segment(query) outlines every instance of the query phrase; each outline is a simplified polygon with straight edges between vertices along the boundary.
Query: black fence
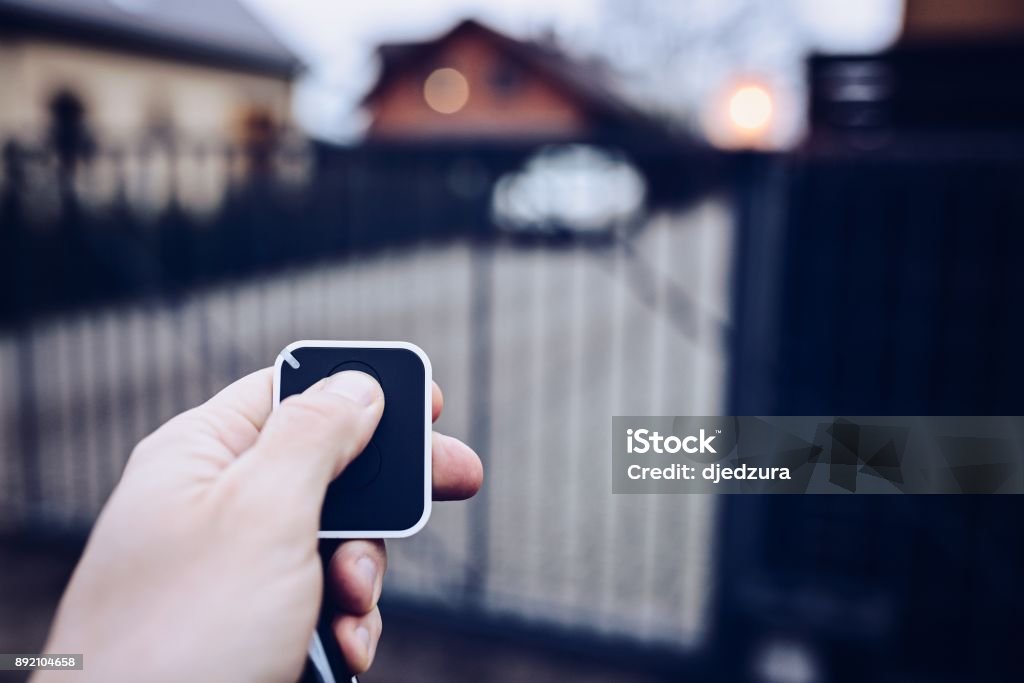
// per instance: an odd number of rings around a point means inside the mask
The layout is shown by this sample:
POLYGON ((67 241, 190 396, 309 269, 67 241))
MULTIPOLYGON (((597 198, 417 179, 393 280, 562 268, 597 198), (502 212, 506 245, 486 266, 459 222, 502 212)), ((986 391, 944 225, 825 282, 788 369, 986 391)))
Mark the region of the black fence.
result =
POLYGON ((487 458, 488 488, 462 511, 442 508, 425 533, 393 548, 392 604, 575 648, 722 680, 769 678, 774 657, 821 680, 1016 680, 1022 671, 1009 655, 1021 637, 1024 519, 1016 499, 791 499, 611 496, 603 487, 608 414, 1020 414, 1022 406, 1022 206, 1023 159, 1010 139, 993 149, 951 149, 918 142, 874 151, 811 148, 787 156, 735 156, 724 168, 674 149, 627 149, 625 155, 647 181, 647 201, 635 214, 595 232, 558 225, 509 232, 494 220, 492 194, 497 178, 522 164, 534 149, 318 149, 256 161, 239 152, 208 152, 222 168, 223 199, 199 210, 178 198, 200 190, 183 186, 138 202, 130 186, 141 174, 129 155, 111 155, 110 201, 89 202, 83 171, 42 152, 7 148, 0 236, 3 258, 3 463, 5 525, 16 530, 86 530, 136 439, 164 419, 246 371, 267 364, 284 344, 298 337, 410 337, 428 349, 452 399, 444 428, 471 441, 487 458), (716 193, 715 177, 729 180, 726 193, 716 193))
MULTIPOLYGON (((1004 138, 997 144, 951 145, 948 139, 907 135, 878 149, 812 146, 793 156, 749 158, 743 169, 734 294, 730 414, 1019 415, 1024 411, 1024 270, 1020 262, 1024 249, 1024 149, 1019 138, 1004 138)), ((900 680, 1020 680, 1024 671, 1013 653, 1024 634, 1019 616, 1024 612, 1024 503, 1018 497, 742 498, 731 500, 723 518, 720 580, 731 587, 718 595, 722 634, 751 661, 768 638, 804 651, 829 680, 878 680, 880 672, 900 680)))
POLYGON ((124 150, 94 150, 86 157, 69 160, 47 148, 25 148, 10 142, 5 149, 5 180, 0 211, 0 249, 9 259, 3 273, 1 316, 5 322, 28 321, 46 313, 148 297, 175 297, 198 287, 396 245, 413 244, 424 238, 436 241, 480 231, 487 223, 489 205, 457 200, 444 184, 445 168, 458 161, 445 153, 407 153, 402 159, 350 150, 321 148, 318 155, 306 147, 284 148, 272 151, 223 148, 210 149, 144 145, 124 150), (186 186, 213 182, 211 205, 188 201, 186 186), (89 183, 104 167, 110 176, 104 198, 91 200, 89 183), (204 178, 200 172, 207 165, 220 169, 214 179, 204 178), (298 178, 287 178, 287 164, 298 178))
MULTIPOLYGON (((306 148, 256 156, 235 151, 152 147, 120 152, 98 150, 73 162, 45 150, 7 147, 3 218, 5 296, 0 344, 0 528, 9 534, 82 538, 111 490, 134 443, 166 419, 247 372, 269 364, 284 345, 298 338, 410 339, 426 349, 448 400, 440 428, 472 443, 485 457, 489 484, 471 503, 438 507, 425 531, 391 547, 389 609, 411 609, 506 633, 543 634, 550 642, 594 652, 596 643, 617 643, 607 653, 655 652, 640 665, 670 668, 693 659, 706 632, 715 501, 677 498, 618 500, 606 488, 599 455, 607 451, 607 414, 720 410, 724 394, 730 215, 715 186, 716 157, 665 147, 599 146, 615 178, 641 178, 645 192, 636 205, 601 224, 576 225, 557 214, 523 226, 502 223, 493 206, 497 184, 543 150, 533 146, 306 148), (665 544, 634 531, 633 523, 670 524, 681 543, 665 544), (638 579, 638 557, 649 563, 638 579)), ((562 187, 553 185, 537 205, 551 207, 562 187)), ((599 184, 596 205, 615 189, 599 184)))
MULTIPOLYGON (((0 323, 32 320, 48 312, 152 296, 176 296, 199 286, 389 248, 459 239, 510 238, 499 230, 493 215, 493 188, 502 175, 515 171, 541 148, 536 145, 375 145, 346 148, 315 144, 243 149, 148 143, 122 149, 91 149, 85 154, 9 142, 4 146, 3 187, 0 196, 0 251, 8 259, 0 274, 0 323)), ((644 176, 646 209, 683 204, 721 183, 721 157, 697 148, 637 145, 627 147, 596 141, 644 176)), ((518 239, 571 242, 614 240, 613 230, 629 226, 609 224, 599 231, 574 231, 572 226, 545 224, 517 231, 518 239)))
POLYGON ((1016 313, 1024 300, 1024 269, 1019 261, 1024 250, 1024 204, 1019 197, 1024 177, 1024 141, 1010 138, 991 150, 944 150, 927 140, 874 152, 811 151, 789 158, 751 160, 745 185, 751 190, 743 206, 742 235, 737 263, 736 318, 743 331, 734 338, 733 411, 743 415, 755 410, 767 414, 1020 414, 1024 407, 1024 320, 1016 313))

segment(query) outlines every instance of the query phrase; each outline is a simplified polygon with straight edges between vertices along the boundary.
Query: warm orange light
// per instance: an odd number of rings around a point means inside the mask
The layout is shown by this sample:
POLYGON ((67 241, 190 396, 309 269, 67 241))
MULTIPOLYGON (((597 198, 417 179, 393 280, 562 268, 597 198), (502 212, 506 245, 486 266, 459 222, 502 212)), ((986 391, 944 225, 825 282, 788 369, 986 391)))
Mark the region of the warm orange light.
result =
POLYGON ((469 95, 469 84, 465 77, 456 69, 445 67, 434 71, 426 78, 423 91, 425 102, 434 110, 443 114, 452 114, 462 109, 468 101, 469 95))
POLYGON ((756 85, 745 85, 736 89, 728 99, 728 112, 730 120, 735 127, 748 134, 754 134, 764 131, 769 125, 773 116, 774 108, 771 95, 764 87, 756 85))

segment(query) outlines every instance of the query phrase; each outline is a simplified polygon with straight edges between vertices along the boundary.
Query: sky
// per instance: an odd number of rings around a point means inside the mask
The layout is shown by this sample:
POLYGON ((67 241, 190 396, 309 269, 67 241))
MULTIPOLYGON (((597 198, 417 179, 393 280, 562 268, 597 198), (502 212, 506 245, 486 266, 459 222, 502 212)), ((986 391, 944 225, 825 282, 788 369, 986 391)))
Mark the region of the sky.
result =
POLYGON ((553 35, 565 50, 581 58, 599 57, 617 67, 621 89, 641 104, 699 126, 701 107, 730 79, 751 74, 777 88, 783 102, 792 105, 784 109, 778 137, 782 143, 799 133, 802 96, 802 58, 811 50, 830 52, 870 52, 888 45, 897 35, 902 15, 902 0, 629 0, 335 0, 241 0, 310 66, 297 88, 294 107, 297 120, 307 132, 324 139, 345 140, 357 137, 365 123, 357 104, 378 73, 374 50, 380 42, 423 40, 440 34, 459 20, 470 16, 521 39, 553 35))

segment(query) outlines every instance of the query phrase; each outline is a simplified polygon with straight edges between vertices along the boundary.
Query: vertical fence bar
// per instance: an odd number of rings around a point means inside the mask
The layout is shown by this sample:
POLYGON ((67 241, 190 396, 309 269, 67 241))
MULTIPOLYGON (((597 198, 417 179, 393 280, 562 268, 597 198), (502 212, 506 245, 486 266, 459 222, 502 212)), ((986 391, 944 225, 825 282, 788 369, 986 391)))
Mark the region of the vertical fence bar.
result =
POLYGON ((35 370, 35 341, 31 326, 27 326, 18 333, 15 342, 15 371, 18 407, 15 412, 17 416, 18 452, 24 495, 22 509, 26 521, 31 525, 35 520, 42 502, 41 474, 39 467, 39 447, 38 412, 35 370))
MULTIPOLYGON (((472 389, 469 427, 470 443, 477 449, 486 470, 490 446, 491 424, 490 408, 492 393, 492 350, 494 279, 494 245, 490 239, 478 238, 472 247, 469 280, 471 294, 470 307, 470 380, 472 389)), ((477 602, 484 600, 489 561, 488 535, 489 525, 489 495, 485 484, 473 504, 473 511, 469 519, 469 558, 466 582, 468 597, 477 602)))

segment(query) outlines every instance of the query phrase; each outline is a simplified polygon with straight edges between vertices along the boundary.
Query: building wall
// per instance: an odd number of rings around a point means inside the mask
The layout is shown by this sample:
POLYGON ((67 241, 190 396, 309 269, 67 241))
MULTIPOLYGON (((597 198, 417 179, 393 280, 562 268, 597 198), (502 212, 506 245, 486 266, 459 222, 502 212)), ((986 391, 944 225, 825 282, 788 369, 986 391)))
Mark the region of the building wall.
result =
POLYGON ((454 38, 438 53, 435 59, 398 77, 370 105, 372 121, 368 135, 379 138, 468 137, 484 136, 511 137, 568 137, 585 132, 587 124, 585 115, 573 101, 548 81, 531 73, 519 72, 518 84, 505 90, 495 85, 495 77, 511 66, 490 41, 479 35, 468 34, 454 38), (469 83, 469 97, 462 109, 449 115, 430 109, 424 98, 424 82, 432 71, 444 67, 454 68, 463 74, 469 83))
POLYGON ((2 36, 0 44, 0 137, 34 138, 44 133, 49 121, 49 104, 56 93, 64 89, 73 93, 84 103, 86 122, 98 139, 107 142, 132 141, 151 130, 170 128, 190 140, 218 142, 241 141, 247 117, 259 112, 279 123, 290 124, 291 83, 283 79, 182 62, 31 37, 2 36))
POLYGON ((935 0, 906 0, 904 12, 904 37, 910 39, 972 39, 1024 34, 1024 4, 1018 0, 973 0, 969 2, 942 2, 935 0))

